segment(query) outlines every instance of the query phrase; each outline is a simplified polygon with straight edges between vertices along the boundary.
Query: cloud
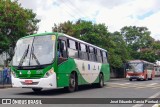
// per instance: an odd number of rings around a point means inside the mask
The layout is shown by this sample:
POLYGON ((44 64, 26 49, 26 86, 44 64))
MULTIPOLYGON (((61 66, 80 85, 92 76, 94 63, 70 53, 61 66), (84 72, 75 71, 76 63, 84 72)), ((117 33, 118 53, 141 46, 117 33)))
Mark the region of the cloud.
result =
POLYGON ((159 40, 160 40, 160 35, 159 31, 160 27, 160 23, 158 22, 160 18, 160 11, 159 11, 154 14, 146 18, 142 21, 139 22, 139 25, 143 26, 147 26, 152 33, 151 36, 156 39, 159 40))
POLYGON ((23 7, 33 9, 34 12, 37 13, 37 18, 41 18, 41 22, 39 24, 39 32, 50 31, 54 24, 55 23, 57 24, 68 20, 73 21, 77 20, 81 18, 82 19, 93 21, 95 23, 105 23, 108 28, 110 32, 119 31, 122 27, 127 26, 134 26, 132 25, 141 26, 146 26, 153 33, 150 35, 156 39, 160 39, 159 35, 160 35, 159 31, 158 31, 160 24, 158 21, 160 17, 160 8, 159 3, 160 5, 160 0, 108 0, 73 0, 75 1, 67 0, 44 0, 35 0, 31 1, 25 0, 19 0, 23 7))

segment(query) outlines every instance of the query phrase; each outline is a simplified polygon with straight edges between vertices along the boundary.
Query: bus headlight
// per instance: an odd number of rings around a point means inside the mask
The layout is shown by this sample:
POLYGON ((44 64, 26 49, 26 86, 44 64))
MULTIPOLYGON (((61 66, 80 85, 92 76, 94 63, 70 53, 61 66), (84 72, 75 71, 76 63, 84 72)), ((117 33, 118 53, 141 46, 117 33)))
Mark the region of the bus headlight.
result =
POLYGON ((44 78, 47 78, 54 73, 54 69, 52 68, 47 72, 45 73, 44 78))
POLYGON ((11 71, 12 76, 15 78, 16 78, 16 73, 13 71, 11 71))

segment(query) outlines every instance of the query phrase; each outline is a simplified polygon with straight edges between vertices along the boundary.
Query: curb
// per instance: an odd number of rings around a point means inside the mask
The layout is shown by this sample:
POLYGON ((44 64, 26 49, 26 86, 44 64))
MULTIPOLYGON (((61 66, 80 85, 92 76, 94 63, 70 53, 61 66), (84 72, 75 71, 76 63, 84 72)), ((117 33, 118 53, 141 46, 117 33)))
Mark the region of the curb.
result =
POLYGON ((12 86, 10 85, 0 85, 0 89, 8 88, 12 88, 12 86))

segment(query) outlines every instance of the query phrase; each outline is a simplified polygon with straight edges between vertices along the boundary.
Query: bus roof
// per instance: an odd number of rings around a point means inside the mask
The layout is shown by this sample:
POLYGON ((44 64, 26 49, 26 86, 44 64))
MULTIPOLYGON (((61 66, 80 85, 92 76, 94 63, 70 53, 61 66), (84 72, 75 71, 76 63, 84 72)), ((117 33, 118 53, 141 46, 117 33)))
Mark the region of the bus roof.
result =
POLYGON ((53 32, 44 32, 46 33, 42 33, 30 35, 20 38, 21 39, 32 37, 37 36, 50 35, 54 35, 58 36, 56 35, 61 36, 65 36, 66 37, 77 41, 88 45, 99 49, 107 52, 108 51, 104 49, 99 47, 86 42, 79 39, 75 38, 63 33, 53 32))
POLYGON ((144 60, 130 60, 127 62, 131 63, 142 62, 151 64, 155 64, 144 60))
POLYGON ((63 36, 65 36, 69 38, 77 41, 90 46, 94 47, 107 52, 108 51, 99 47, 86 42, 78 39, 70 36, 66 34, 63 34, 63 36))

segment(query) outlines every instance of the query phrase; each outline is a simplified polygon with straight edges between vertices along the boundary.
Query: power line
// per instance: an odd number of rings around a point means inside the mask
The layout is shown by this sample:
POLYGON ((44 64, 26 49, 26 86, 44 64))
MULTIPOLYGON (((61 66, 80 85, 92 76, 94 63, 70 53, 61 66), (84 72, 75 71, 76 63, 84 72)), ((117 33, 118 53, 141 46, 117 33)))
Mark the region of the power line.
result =
MULTIPOLYGON (((83 13, 79 11, 77 11, 77 9, 72 6, 69 6, 64 0, 60 0, 62 1, 64 5, 72 10, 76 11, 77 14, 75 14, 79 16, 78 17, 83 17, 85 16, 81 14, 83 13), (83 16, 81 16, 81 15, 82 15, 83 16)), ((71 5, 73 5, 72 3, 71 5)))
POLYGON ((78 12, 82 14, 82 16, 88 16, 78 8, 75 7, 73 3, 69 0, 67 0, 72 6, 73 8, 77 10, 77 12, 80 11, 78 12))

